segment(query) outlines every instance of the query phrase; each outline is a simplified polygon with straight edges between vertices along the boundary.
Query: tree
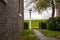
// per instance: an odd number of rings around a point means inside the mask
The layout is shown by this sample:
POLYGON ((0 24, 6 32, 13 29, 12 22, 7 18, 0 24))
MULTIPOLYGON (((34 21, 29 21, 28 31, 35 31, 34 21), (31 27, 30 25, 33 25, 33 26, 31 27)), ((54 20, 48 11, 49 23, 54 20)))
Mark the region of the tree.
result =
POLYGON ((52 17, 54 17, 55 14, 55 6, 57 10, 57 14, 59 14, 60 12, 59 12, 60 10, 59 9, 60 9, 59 3, 60 4, 60 0, 35 0, 35 4, 36 4, 35 9, 36 11, 40 12, 47 9, 47 8, 52 7, 52 17), (56 2, 54 3, 54 1, 56 2), (56 3, 56 4, 55 4, 56 3))
POLYGON ((54 0, 50 0, 52 1, 52 17, 54 17, 55 13, 55 7, 54 0))

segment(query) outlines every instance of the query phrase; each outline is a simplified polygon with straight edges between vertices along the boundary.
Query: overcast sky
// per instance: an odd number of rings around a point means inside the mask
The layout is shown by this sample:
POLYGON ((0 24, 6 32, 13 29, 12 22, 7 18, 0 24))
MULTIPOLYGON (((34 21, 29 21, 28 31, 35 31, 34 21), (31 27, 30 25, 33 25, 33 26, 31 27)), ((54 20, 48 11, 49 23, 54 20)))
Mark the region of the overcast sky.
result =
MULTIPOLYGON (((51 17, 52 12, 51 8, 48 8, 48 10, 44 11, 40 14, 36 12, 32 12, 31 15, 31 19, 33 20, 37 19, 36 20, 40 19, 38 20, 45 19, 49 19, 47 18, 51 17)), ((24 4, 24 20, 29 20, 30 18, 29 13, 29 9, 33 7, 34 5, 35 4, 31 4, 29 5, 30 0, 23 0, 25 1, 24 4)))

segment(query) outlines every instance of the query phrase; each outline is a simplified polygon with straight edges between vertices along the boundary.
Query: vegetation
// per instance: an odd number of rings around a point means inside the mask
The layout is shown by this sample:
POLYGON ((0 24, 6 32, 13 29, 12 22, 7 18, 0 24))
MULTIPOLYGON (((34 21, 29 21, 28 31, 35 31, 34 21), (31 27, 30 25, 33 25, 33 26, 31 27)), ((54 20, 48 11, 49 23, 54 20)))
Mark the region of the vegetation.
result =
MULTIPOLYGON (((45 20, 33 20, 31 21, 32 27, 33 28, 39 28, 39 23, 47 21, 45 20)), ((25 20, 23 21, 28 23, 28 27, 30 27, 29 22, 29 20, 25 20)))
POLYGON ((39 28, 39 22, 42 22, 39 20, 32 20, 32 24, 31 22, 32 26, 32 28, 39 28))
POLYGON ((25 23, 28 23, 28 29, 29 27, 29 20, 24 20, 25 23))
MULTIPOLYGON (((45 27, 43 26, 46 23, 47 26, 45 28, 47 28, 47 29, 39 29, 39 30, 42 34, 44 34, 45 36, 47 36, 47 37, 60 37, 60 18, 54 18, 54 15, 55 15, 55 9, 59 9, 57 10, 57 13, 60 13, 60 6, 59 5, 60 5, 60 0, 35 0, 35 3, 36 5, 35 5, 35 10, 38 11, 39 13, 47 9, 47 8, 51 7, 52 8, 52 16, 53 18, 51 18, 48 20, 40 25, 43 25, 41 26, 42 28, 45 27), (42 26, 43 26, 43 27, 42 26)), ((39 23, 41 23, 41 20, 32 20, 32 23, 31 23, 32 25, 31 26, 32 26, 32 28, 39 28, 39 23)), ((25 20, 25 22, 27 22, 29 24, 29 20, 25 20)), ((60 16, 59 16, 60 17, 60 16)), ((45 21, 45 20, 44 20, 45 21)), ((30 25, 29 25, 30 26, 30 25)))
POLYGON ((46 29, 39 29, 39 31, 43 34, 48 37, 60 37, 60 31, 53 31, 46 29))
POLYGON ((56 31, 60 31, 60 18, 58 17, 54 18, 50 18, 48 21, 47 26, 49 30, 56 31))
POLYGON ((47 7, 50 7, 51 6, 51 2, 48 0, 35 0, 36 4, 35 2, 36 6, 35 4, 35 10, 39 12, 43 11, 47 9, 47 7))
POLYGON ((24 29, 28 29, 28 23, 26 22, 24 22, 24 29))
POLYGON ((19 40, 38 40, 38 38, 34 35, 34 31, 32 30, 24 30, 23 34, 21 34, 20 38, 17 39, 19 40))
POLYGON ((33 3, 35 3, 35 7, 34 7, 36 11, 40 12, 39 13, 45 10, 50 7, 51 9, 52 7, 52 16, 53 18, 55 14, 55 9, 59 9, 57 10, 56 11, 59 12, 60 12, 60 11, 57 11, 60 10, 60 5, 59 7, 60 3, 60 0, 34 0, 33 3))
POLYGON ((40 24, 40 28, 43 29, 47 29, 46 24, 45 22, 41 22, 40 24))
POLYGON ((34 32, 35 31, 31 30, 26 29, 26 31, 25 29, 22 35, 27 35, 34 34, 34 32))

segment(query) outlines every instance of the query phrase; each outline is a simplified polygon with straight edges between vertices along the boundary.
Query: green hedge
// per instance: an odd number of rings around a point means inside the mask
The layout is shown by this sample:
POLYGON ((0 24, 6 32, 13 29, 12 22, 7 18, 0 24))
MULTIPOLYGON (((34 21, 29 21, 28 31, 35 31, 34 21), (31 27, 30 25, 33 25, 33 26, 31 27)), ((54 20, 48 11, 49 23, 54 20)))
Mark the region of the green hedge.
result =
POLYGON ((49 25, 47 25, 49 30, 58 31, 60 31, 60 18, 58 17, 54 18, 51 18, 49 19, 47 24, 49 25))
POLYGON ((46 27, 46 23, 45 22, 41 22, 40 24, 39 22, 39 28, 44 29, 48 28, 46 27))
POLYGON ((28 23, 26 22, 24 22, 24 29, 28 29, 28 23))

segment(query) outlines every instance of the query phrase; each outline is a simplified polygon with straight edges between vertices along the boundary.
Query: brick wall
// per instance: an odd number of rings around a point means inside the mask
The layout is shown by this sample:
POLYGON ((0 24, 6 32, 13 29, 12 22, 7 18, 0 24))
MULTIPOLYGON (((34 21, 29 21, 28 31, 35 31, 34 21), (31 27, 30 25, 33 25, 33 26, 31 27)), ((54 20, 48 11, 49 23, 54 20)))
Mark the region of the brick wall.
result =
MULTIPOLYGON (((16 40, 20 33, 22 33, 24 29, 23 28, 23 15, 24 17, 23 12, 24 14, 23 9, 23 5, 20 4, 21 6, 20 7, 21 9, 20 9, 22 16, 22 17, 19 16, 19 0, 8 0, 8 3, 6 4, 2 1, 0 0, 0 40, 16 40), (22 5, 22 8, 21 7, 22 5), (21 10, 22 10, 22 11, 21 12, 21 10)), ((22 2, 22 1, 21 0, 21 2, 22 2)))
POLYGON ((60 9, 58 7, 56 10, 56 16, 59 17, 60 17, 60 9))

